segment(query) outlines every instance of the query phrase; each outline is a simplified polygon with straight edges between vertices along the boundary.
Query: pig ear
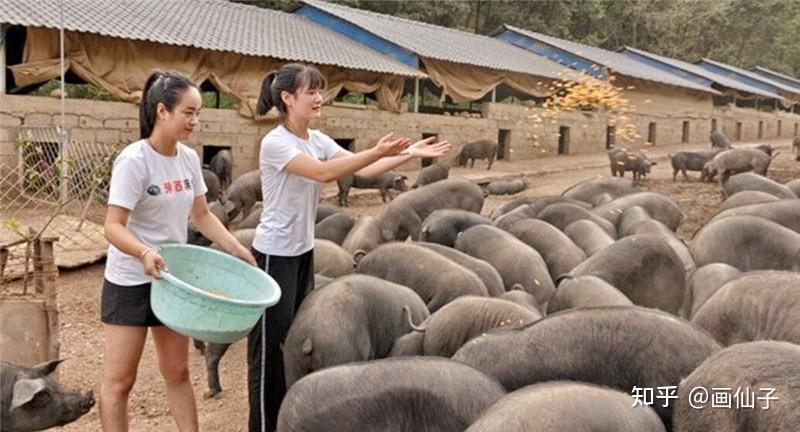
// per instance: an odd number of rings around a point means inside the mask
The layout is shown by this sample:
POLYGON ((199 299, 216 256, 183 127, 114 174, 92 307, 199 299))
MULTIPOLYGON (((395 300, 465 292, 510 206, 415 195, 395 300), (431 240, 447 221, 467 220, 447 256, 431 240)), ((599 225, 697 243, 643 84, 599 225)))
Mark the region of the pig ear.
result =
POLYGON ((568 273, 564 274, 561 274, 557 276, 554 280, 555 283, 557 287, 565 280, 570 280, 576 278, 574 276, 568 273))
POLYGON ((356 263, 356 267, 361 260, 364 256, 365 256, 367 252, 361 248, 354 253, 354 262, 356 263))
POLYGON ((303 342, 301 347, 303 354, 308 355, 313 351, 313 343, 310 338, 306 338, 303 342))
POLYGON ((43 377, 48 375, 52 373, 63 360, 64 359, 57 359, 46 362, 38 364, 32 367, 33 372, 38 376, 42 376, 43 377))
POLYGON ((14 384, 12 392, 12 399, 10 408, 12 411, 32 401, 37 394, 45 390, 45 381, 41 377, 36 379, 21 379, 14 384))

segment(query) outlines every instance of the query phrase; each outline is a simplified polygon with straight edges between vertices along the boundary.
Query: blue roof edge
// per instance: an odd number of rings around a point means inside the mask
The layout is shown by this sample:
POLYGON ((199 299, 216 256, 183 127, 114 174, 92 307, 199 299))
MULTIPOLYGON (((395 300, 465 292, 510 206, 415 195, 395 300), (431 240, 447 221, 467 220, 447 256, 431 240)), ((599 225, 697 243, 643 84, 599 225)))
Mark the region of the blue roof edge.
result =
POLYGON ((293 10, 293 13, 305 17, 318 25, 325 27, 342 35, 352 40, 368 47, 384 55, 391 57, 400 62, 412 68, 419 69, 419 57, 414 53, 394 43, 380 37, 350 22, 307 3, 304 3, 293 10))

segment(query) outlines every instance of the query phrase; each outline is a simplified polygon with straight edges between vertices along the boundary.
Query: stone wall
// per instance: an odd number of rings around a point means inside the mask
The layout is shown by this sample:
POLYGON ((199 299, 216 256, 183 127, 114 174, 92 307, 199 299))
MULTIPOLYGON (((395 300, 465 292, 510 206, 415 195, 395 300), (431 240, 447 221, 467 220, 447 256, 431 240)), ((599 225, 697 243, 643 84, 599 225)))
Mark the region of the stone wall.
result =
POLYGON ((748 141, 769 140, 792 137, 800 134, 800 115, 782 111, 768 112, 761 111, 729 105, 724 107, 714 107, 713 117, 717 122, 717 128, 732 141, 748 141), (761 136, 759 136, 759 122, 761 122, 761 136))
MULTIPOLYGON (((408 113, 398 114, 361 106, 328 105, 324 109, 323 117, 312 124, 337 140, 351 140, 351 150, 359 151, 371 146, 383 135, 391 131, 397 135, 419 140, 425 134, 435 134, 454 143, 454 150, 442 161, 449 164, 463 144, 480 139, 498 140, 502 130, 509 137, 505 157, 515 161, 559 154, 559 132, 568 127, 569 139, 562 150, 566 154, 580 154, 603 151, 606 147, 608 118, 604 112, 576 112, 564 114, 555 121, 538 123, 530 117, 539 110, 519 105, 485 103, 482 118, 408 113)), ((736 123, 742 123, 741 141, 757 141, 758 121, 762 121, 762 140, 778 138, 777 121, 781 121, 781 137, 786 138, 794 135, 800 115, 781 112, 771 113, 734 107, 712 108, 710 95, 639 83, 636 91, 626 91, 626 95, 638 109, 632 119, 642 137, 631 144, 617 140, 615 145, 632 148, 646 146, 649 123, 656 123, 656 146, 680 144, 683 139, 683 122, 688 122, 688 143, 706 143, 711 129, 712 119, 716 119, 721 130, 732 139, 736 141, 736 123)), ((239 115, 236 111, 205 108, 201 114, 201 127, 192 136, 189 144, 202 156, 209 146, 232 147, 235 161, 234 176, 256 168, 260 138, 274 127, 274 123, 258 123, 239 115)), ((65 104, 66 114, 65 118, 71 139, 86 142, 99 142, 122 146, 138 138, 138 106, 129 103, 68 99, 65 104)), ((47 97, 0 95, 0 165, 13 166, 16 162, 15 142, 21 127, 54 125, 60 121, 59 99, 47 97)), ((401 168, 417 168, 420 161, 413 161, 401 168)))
POLYGON ((634 147, 645 145, 666 146, 687 143, 693 144, 707 142, 711 129, 711 121, 713 109, 712 94, 675 87, 663 86, 643 81, 622 78, 618 84, 624 87, 623 96, 630 101, 636 112, 632 117, 641 138, 634 143, 634 147), (654 136, 651 135, 651 128, 654 129, 654 136), (633 86, 633 90, 628 90, 628 86, 633 86))
MULTIPOLYGON (((123 146, 139 138, 138 106, 130 103, 71 99, 66 99, 65 104, 65 117, 70 139, 83 142, 95 142, 123 146)), ((236 154, 237 164, 235 171, 237 175, 256 166, 258 139, 269 129, 268 125, 260 125, 242 117, 232 110, 221 110, 209 109, 201 113, 201 128, 193 136, 189 144, 202 156, 203 146, 209 145, 230 146, 236 154)), ((60 122, 60 104, 58 99, 45 97, 0 95, 0 163, 9 164, 15 157, 14 143, 20 127, 54 125, 60 122)))
MULTIPOLYGON (((634 85, 636 89, 623 91, 623 97, 629 100, 636 111, 630 117, 641 137, 629 143, 612 136, 612 143, 620 147, 639 148, 648 145, 650 125, 655 124, 655 142, 651 143, 658 146, 707 142, 710 131, 713 108, 711 96, 704 93, 652 85, 640 82, 623 82, 622 86, 634 85), (686 136, 684 136, 684 122, 687 122, 686 136)), ((524 159, 559 153, 559 139, 562 128, 568 128, 569 140, 562 150, 564 154, 577 154, 597 152, 605 149, 608 142, 609 115, 601 111, 588 111, 565 113, 557 119, 537 123, 529 117, 539 113, 541 109, 502 104, 485 104, 484 116, 496 122, 498 128, 512 129, 512 141, 513 157, 524 159)))
POLYGON ((541 109, 500 103, 485 103, 483 109, 484 117, 489 118, 495 124, 497 129, 510 130, 510 159, 528 159, 558 154, 559 142, 559 132, 561 127, 569 127, 569 142, 564 153, 571 154, 590 153, 600 151, 605 148, 605 139, 607 119, 605 113, 591 112, 576 112, 564 114, 556 120, 536 121, 535 117, 541 113, 541 109))
MULTIPOLYGON (((402 136, 417 140, 428 134, 436 134, 440 139, 447 140, 454 144, 454 150, 446 157, 444 162, 449 162, 464 144, 482 139, 497 139, 497 126, 488 118, 466 118, 457 115, 453 116, 427 114, 403 113, 399 114, 370 108, 358 107, 326 106, 320 119, 313 123, 312 127, 320 129, 336 140, 343 139, 354 139, 351 150, 358 151, 371 147, 379 138, 390 132, 394 132, 395 136, 402 136)), ((419 165, 419 161, 413 161, 403 168, 413 168, 419 165)))
MULTIPOLYGON (((496 127, 488 119, 410 113, 399 114, 361 107, 325 106, 322 118, 313 123, 311 127, 321 129, 334 139, 353 140, 351 150, 359 151, 369 147, 388 132, 420 140, 425 133, 433 133, 454 143, 458 149, 464 143, 486 138, 497 139, 496 127)), ((223 146, 232 148, 235 160, 234 176, 256 168, 260 140, 275 124, 254 121, 239 115, 236 111, 205 108, 200 115, 200 128, 193 133, 188 144, 202 156, 206 146, 223 146)), ((100 142, 122 146, 138 139, 138 106, 129 103, 71 99, 65 101, 65 120, 72 140, 87 142, 100 142)), ((54 125, 60 123, 60 102, 57 98, 28 96, 0 95, 0 165, 13 166, 16 162, 15 143, 21 127, 54 125)), ((419 161, 415 161, 404 168, 413 168, 419 165, 419 161)))

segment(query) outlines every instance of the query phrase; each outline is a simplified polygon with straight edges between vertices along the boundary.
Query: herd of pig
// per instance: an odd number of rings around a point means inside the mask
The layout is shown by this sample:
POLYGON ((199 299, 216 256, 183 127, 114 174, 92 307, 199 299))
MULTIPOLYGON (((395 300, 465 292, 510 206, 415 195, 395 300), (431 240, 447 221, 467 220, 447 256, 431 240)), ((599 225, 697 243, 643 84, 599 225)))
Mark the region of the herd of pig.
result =
MULTIPOLYGON (((768 144, 745 145, 734 148, 726 136, 720 132, 711 132, 710 138, 712 145, 711 151, 682 151, 670 156, 674 182, 677 178, 678 173, 682 174, 685 180, 690 180, 686 171, 700 171, 700 181, 712 181, 719 174, 721 183, 725 183, 730 176, 738 173, 752 171, 765 177, 769 166, 778 153, 773 154, 773 148, 768 144)), ((624 177, 626 171, 632 172, 634 181, 642 179, 651 172, 651 167, 657 163, 649 159, 645 153, 641 152, 634 153, 618 148, 607 149, 612 176, 624 177)), ((796 137, 792 148, 800 161, 800 137, 796 137)))
MULTIPOLYGON (((319 205, 315 248, 315 288, 301 308, 283 346, 289 392, 280 415, 280 431, 343 430, 580 430, 681 431, 720 430, 793 430, 800 414, 792 400, 800 356, 800 331, 795 321, 800 312, 800 225, 800 180, 783 185, 765 177, 772 148, 713 149, 714 155, 762 153, 766 159, 751 156, 749 170, 719 158, 712 173, 720 176, 725 201, 720 212, 687 243, 675 234, 684 214, 673 200, 623 178, 601 178, 581 183, 556 196, 517 199, 502 205, 488 215, 480 215, 487 191, 465 179, 447 179, 448 169, 438 164, 425 169, 414 187, 388 203, 377 217, 352 218, 338 206, 319 205), (702 384, 709 388, 749 384, 776 385, 783 402, 761 411, 694 410, 687 405, 688 390, 702 384), (674 386, 678 398, 665 406, 631 407, 631 388, 674 386)), ((227 346, 198 344, 207 357, 210 396, 221 392, 217 366, 227 346)), ((348 180, 350 186, 405 190, 404 177, 392 172, 379 179, 348 180)), ((235 232, 246 245, 252 240, 253 224, 235 232)), ((672 164, 688 156, 677 153, 672 164)))
MULTIPOLYGON (((719 151, 699 167, 719 176, 724 201, 719 211, 686 242, 675 233, 685 214, 674 200, 623 177, 596 178, 574 185, 557 196, 526 197, 508 201, 487 214, 481 214, 488 190, 463 178, 447 178, 447 169, 435 164, 429 171, 439 170, 387 203, 376 217, 351 218, 341 207, 321 203, 318 209, 314 255, 316 279, 288 332, 283 348, 288 393, 279 412, 279 432, 323 431, 631 431, 797 431, 800 420, 800 304, 800 179, 783 184, 768 179, 758 157, 749 157, 749 169, 718 157, 733 151, 765 151, 739 148, 719 151), (692 407, 692 391, 698 389, 773 389, 775 398, 767 408, 692 407), (663 389, 672 396, 634 407, 633 389, 663 389)), ((89 396, 65 392, 46 375, 55 367, 48 364, 32 369, 4 365, 2 383, 2 431, 34 431, 31 412, 46 412, 62 424, 84 414, 89 396)), ((257 191, 235 198, 250 172, 229 183, 224 204, 213 199, 213 206, 226 223, 238 217, 234 235, 249 248, 257 221, 257 191)), ((218 364, 228 346, 196 343, 206 359, 210 397, 221 393, 218 364)), ((399 177, 360 183, 366 187, 393 189, 399 177)), ((692 158, 673 155, 673 165, 692 158)), ((203 245, 202 236, 195 232, 192 240, 203 245)), ((685 162, 687 171, 699 165, 685 162)))

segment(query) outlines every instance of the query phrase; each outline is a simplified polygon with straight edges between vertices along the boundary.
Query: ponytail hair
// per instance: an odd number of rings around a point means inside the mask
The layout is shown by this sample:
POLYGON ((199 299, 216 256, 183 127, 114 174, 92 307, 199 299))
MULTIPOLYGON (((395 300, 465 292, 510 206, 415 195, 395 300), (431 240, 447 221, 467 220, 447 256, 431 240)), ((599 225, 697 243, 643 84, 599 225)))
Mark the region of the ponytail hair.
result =
POLYGON ((192 87, 197 88, 197 86, 186 77, 176 72, 167 72, 153 71, 149 76, 144 87, 140 104, 140 113, 139 117, 140 129, 140 139, 149 138, 153 131, 156 121, 156 115, 157 107, 159 103, 163 104, 170 113, 178 103, 183 92, 192 87))
POLYGON ((271 87, 276 75, 276 72, 271 72, 263 79, 262 83, 259 98, 257 104, 257 112, 259 115, 263 115, 267 113, 275 104, 273 101, 271 87))
POLYGON ((298 89, 306 85, 312 89, 317 89, 324 88, 326 83, 323 76, 316 67, 298 63, 291 63, 283 66, 276 71, 271 72, 263 79, 257 105, 257 113, 264 116, 273 106, 277 109, 281 115, 287 115, 288 111, 286 106, 281 97, 281 93, 285 91, 291 94, 295 94, 298 89))

